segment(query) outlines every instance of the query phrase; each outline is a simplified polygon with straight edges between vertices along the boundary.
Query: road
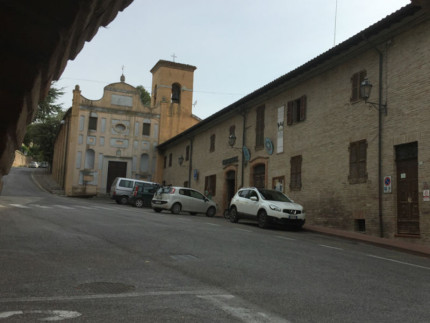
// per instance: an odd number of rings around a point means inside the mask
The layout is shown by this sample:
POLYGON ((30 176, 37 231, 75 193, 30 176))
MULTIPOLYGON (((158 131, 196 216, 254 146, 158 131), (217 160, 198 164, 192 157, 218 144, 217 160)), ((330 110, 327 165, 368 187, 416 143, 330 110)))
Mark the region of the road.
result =
POLYGON ((111 200, 99 198, 89 199, 60 197, 43 191, 32 181, 32 173, 40 170, 14 168, 4 179, 4 188, 0 200, 0 322, 32 322, 54 320, 69 322, 430 322, 430 259, 410 254, 305 231, 296 232, 275 228, 263 230, 250 223, 233 224, 221 218, 210 218, 185 214, 156 213, 151 210, 118 205, 111 200))

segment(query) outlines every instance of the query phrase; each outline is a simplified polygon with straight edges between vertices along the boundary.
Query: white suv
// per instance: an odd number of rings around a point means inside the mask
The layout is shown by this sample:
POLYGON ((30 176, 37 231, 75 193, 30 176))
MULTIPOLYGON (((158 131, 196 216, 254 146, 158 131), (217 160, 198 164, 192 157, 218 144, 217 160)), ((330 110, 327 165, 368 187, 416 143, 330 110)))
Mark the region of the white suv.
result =
POLYGON ((253 219, 258 221, 258 225, 262 228, 266 228, 271 223, 276 223, 290 225, 298 229, 299 229, 305 224, 305 213, 303 207, 300 205, 295 203, 284 194, 281 192, 275 190, 263 189, 259 189, 252 187, 240 189, 234 196, 231 201, 229 210, 230 212, 230 221, 235 223, 239 221, 240 218, 253 219))

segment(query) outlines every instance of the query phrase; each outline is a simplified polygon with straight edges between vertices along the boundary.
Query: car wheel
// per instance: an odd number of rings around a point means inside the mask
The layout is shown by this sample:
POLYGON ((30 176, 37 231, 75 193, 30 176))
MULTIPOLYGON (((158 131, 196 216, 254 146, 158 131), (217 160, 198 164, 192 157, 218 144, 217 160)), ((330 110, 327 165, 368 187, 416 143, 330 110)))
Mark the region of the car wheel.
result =
POLYGON ((126 205, 128 202, 128 197, 126 196, 122 196, 121 198, 120 196, 119 203, 119 204, 126 205))
POLYGON ((174 214, 179 214, 181 211, 181 205, 178 203, 176 203, 172 206, 171 211, 174 214))
POLYGON ((269 221, 266 211, 262 210, 258 212, 258 224, 260 228, 267 228, 269 221))
POLYGON ((235 223, 237 223, 239 221, 239 217, 237 211, 238 210, 234 207, 233 206, 230 210, 230 217, 229 215, 230 222, 235 223))
POLYGON ((143 199, 138 198, 137 200, 136 198, 134 205, 138 208, 142 208, 144 203, 143 199))
POLYGON ((160 213, 162 210, 158 208, 154 208, 153 210, 158 213, 160 213))
POLYGON ((206 215, 208 217, 213 217, 215 215, 216 211, 217 210, 213 207, 211 207, 207 210, 206 215))

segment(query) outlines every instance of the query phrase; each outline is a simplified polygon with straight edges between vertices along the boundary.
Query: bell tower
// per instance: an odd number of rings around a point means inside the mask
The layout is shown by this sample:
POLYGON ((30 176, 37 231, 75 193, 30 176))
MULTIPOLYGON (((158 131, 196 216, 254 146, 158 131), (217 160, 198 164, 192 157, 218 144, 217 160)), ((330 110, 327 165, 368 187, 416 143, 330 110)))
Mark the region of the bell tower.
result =
POLYGON ((192 114, 193 86, 193 78, 196 67, 189 65, 163 60, 159 60, 151 70, 152 76, 152 90, 151 105, 160 112, 159 143, 163 142, 186 130, 201 120, 192 114))

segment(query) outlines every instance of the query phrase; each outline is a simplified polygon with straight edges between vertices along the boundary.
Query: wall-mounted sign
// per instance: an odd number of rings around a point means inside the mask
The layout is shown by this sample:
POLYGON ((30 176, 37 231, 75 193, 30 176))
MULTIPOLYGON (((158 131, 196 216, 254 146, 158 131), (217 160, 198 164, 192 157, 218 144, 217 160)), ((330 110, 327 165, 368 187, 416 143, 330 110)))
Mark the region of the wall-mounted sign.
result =
POLYGON ((243 152, 245 161, 247 162, 249 161, 251 156, 250 157, 250 152, 248 148, 245 146, 243 146, 243 152))
POLYGON ((430 201, 430 190, 426 189, 428 190, 423 190, 423 201, 430 201))
POLYGON ((271 140, 269 139, 271 138, 265 138, 265 148, 268 154, 271 155, 273 154, 273 144, 271 140))
POLYGON ((235 163, 239 162, 238 161, 238 156, 236 156, 231 158, 225 159, 222 161, 222 165, 225 165, 223 166, 235 163))
POLYGON ((194 169, 193 172, 193 176, 195 180, 198 180, 199 172, 197 169, 194 169))
POLYGON ((384 193, 391 193, 392 191, 392 187, 391 176, 385 176, 384 179, 384 193))

